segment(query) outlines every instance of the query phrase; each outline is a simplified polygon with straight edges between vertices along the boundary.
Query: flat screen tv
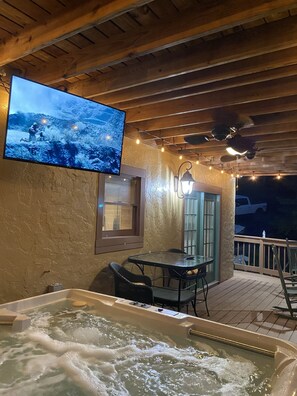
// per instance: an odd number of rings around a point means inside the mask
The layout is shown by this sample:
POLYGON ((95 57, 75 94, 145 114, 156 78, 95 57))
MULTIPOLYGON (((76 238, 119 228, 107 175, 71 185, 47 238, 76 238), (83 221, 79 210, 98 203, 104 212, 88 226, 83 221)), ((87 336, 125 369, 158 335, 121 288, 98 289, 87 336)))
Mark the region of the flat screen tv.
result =
POLYGON ((11 83, 4 152, 4 158, 85 170, 118 175, 120 170, 125 119, 125 112, 102 104, 19 77, 13 75, 11 83))

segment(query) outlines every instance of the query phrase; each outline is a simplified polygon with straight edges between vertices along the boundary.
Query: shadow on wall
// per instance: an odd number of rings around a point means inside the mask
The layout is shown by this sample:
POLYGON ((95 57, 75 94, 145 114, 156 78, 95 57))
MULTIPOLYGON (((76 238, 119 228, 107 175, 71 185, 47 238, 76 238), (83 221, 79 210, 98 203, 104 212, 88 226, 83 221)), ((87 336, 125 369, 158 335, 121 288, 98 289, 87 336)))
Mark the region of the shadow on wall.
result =
POLYGON ((109 295, 114 295, 114 277, 112 271, 108 268, 110 267, 105 267, 96 275, 89 288, 89 290, 94 292, 101 293, 109 295))

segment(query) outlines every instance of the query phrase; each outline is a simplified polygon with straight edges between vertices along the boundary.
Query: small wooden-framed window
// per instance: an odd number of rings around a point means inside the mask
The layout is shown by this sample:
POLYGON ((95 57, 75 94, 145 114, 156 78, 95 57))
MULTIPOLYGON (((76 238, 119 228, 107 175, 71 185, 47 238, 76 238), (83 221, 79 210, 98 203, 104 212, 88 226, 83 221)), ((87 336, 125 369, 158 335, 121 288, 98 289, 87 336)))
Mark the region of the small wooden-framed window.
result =
POLYGON ((122 164, 120 176, 114 176, 99 174, 99 184, 97 214, 96 248, 95 249, 96 254, 100 253, 138 248, 143 247, 144 211, 144 197, 145 175, 145 170, 123 165, 122 164))

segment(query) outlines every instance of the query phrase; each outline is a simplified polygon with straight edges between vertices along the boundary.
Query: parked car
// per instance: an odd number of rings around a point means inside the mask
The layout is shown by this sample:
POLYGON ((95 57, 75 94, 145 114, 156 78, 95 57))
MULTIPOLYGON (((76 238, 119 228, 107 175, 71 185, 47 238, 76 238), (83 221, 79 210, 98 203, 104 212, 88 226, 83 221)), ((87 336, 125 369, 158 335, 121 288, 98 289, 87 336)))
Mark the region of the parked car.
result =
POLYGON ((234 233, 236 234, 240 234, 245 230, 245 226, 235 224, 234 229, 234 233))
POLYGON ((266 212, 267 208, 267 203, 251 203, 251 202, 248 196, 240 195, 236 195, 236 199, 235 201, 236 205, 235 210, 235 215, 244 215, 257 213, 266 212))

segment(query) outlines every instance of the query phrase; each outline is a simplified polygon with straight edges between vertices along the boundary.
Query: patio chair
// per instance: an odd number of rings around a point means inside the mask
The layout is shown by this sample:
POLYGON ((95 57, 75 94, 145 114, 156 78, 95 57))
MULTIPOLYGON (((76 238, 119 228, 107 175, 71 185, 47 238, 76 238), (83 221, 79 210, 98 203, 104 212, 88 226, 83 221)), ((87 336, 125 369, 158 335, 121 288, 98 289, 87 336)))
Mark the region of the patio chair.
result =
POLYGON ((122 266, 114 262, 110 262, 109 267, 114 275, 114 291, 116 297, 124 298, 130 300, 148 304, 153 304, 154 300, 153 295, 152 284, 151 280, 148 276, 135 274, 129 271, 122 266))
POLYGON ((287 307, 280 306, 276 306, 272 307, 279 311, 278 314, 283 316, 292 318, 293 319, 297 319, 296 312, 297 314, 297 286, 292 286, 297 280, 297 276, 291 276, 285 277, 282 270, 278 255, 277 249, 275 245, 272 245, 272 250, 273 254, 274 264, 277 268, 282 287, 283 292, 285 300, 287 307))
POLYGON ((108 265, 114 274, 115 292, 115 296, 142 303, 148 304, 165 306, 175 308, 179 311, 183 306, 187 306, 191 301, 196 317, 197 315, 195 304, 196 300, 197 286, 193 292, 193 290, 185 289, 181 290, 179 295, 178 291, 167 287, 160 287, 152 286, 152 281, 148 276, 135 274, 129 271, 117 263, 112 262, 108 265))
MULTIPOLYGON (((183 287, 186 288, 190 285, 197 283, 201 280, 202 291, 203 295, 203 299, 197 299, 196 303, 204 302, 207 314, 209 316, 208 304, 207 303, 208 289, 209 291, 208 283, 206 277, 207 273, 206 266, 202 267, 197 270, 190 270, 185 273, 177 270, 168 269, 168 280, 167 285, 170 286, 171 280, 174 279, 183 282, 183 287)), ((186 254, 186 252, 180 249, 176 248, 172 248, 167 251, 169 252, 178 253, 182 253, 186 254)))
POLYGON ((286 237, 287 254, 289 267, 289 271, 291 275, 297 275, 297 242, 289 241, 288 237, 287 239, 286 237))

